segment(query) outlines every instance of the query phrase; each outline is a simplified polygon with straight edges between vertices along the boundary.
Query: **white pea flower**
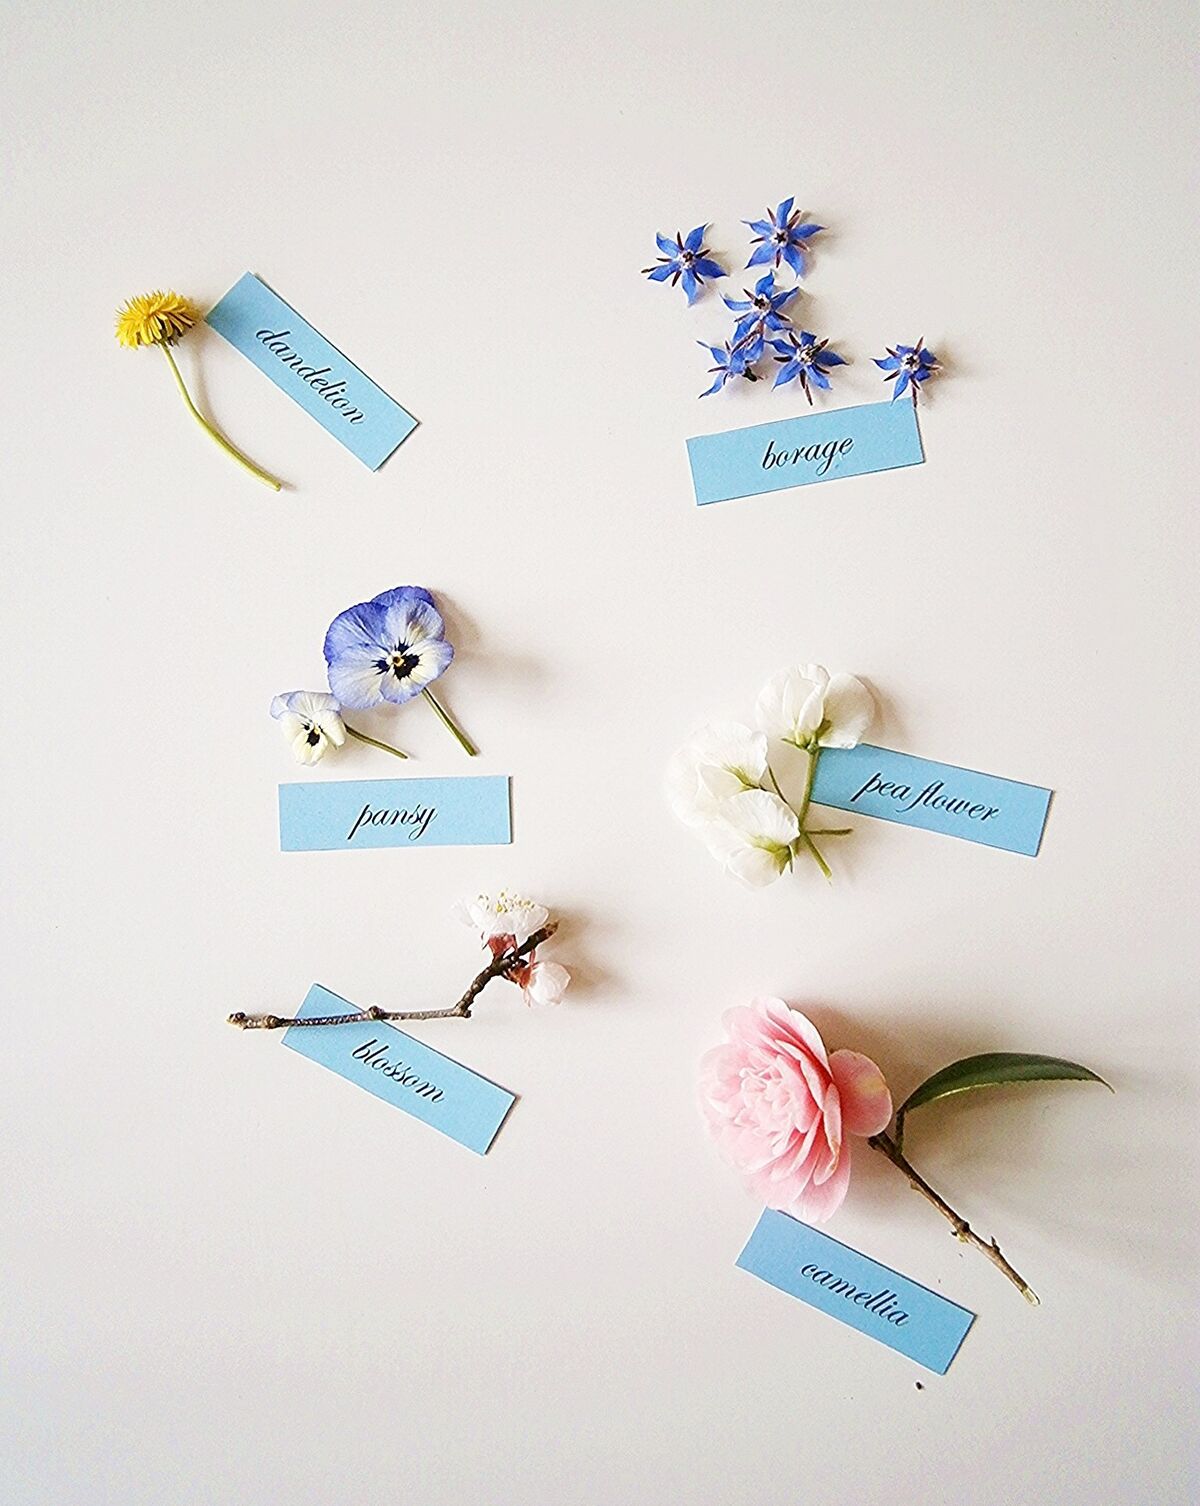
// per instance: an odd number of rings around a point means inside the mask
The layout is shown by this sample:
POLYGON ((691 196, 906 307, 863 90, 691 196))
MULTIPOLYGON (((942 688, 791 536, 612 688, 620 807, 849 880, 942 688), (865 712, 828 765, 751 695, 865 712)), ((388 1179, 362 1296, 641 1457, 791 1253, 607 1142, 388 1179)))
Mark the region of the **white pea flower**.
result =
POLYGON ((859 744, 874 718, 875 708, 871 692, 856 677, 843 673, 831 675, 822 666, 811 664, 777 672, 763 688, 756 703, 756 720, 762 731, 809 752, 815 747, 852 748, 859 744))
POLYGON ((768 747, 766 735, 737 722, 721 722, 706 726, 672 757, 667 770, 667 795, 675 815, 687 826, 700 826, 712 819, 722 802, 731 796, 759 787, 767 768, 768 747))
POLYGON ((339 701, 330 694, 301 691, 294 691, 276 696, 271 703, 271 715, 280 722, 281 729, 298 762, 307 765, 317 764, 330 747, 339 748, 345 743, 346 733, 339 701))
POLYGON ((764 887, 779 878, 792 861, 793 845, 800 837, 800 823, 794 810, 777 794, 761 790, 746 790, 722 801, 712 824, 702 833, 710 851, 724 865, 725 870, 753 889, 764 887))

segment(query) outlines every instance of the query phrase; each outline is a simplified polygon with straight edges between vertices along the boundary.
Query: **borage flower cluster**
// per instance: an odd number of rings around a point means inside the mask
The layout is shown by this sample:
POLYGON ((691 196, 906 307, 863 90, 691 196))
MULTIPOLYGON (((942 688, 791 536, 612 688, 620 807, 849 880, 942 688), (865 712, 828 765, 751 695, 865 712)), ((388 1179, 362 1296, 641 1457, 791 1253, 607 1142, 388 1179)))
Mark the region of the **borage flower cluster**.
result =
POLYGON ((400 586, 347 609, 334 618, 325 635, 324 654, 331 693, 294 691, 275 696, 270 709, 298 761, 309 766, 344 745, 346 735, 404 759, 409 755, 358 730, 343 719, 343 709, 368 710, 387 702, 399 705, 421 696, 469 755, 478 752, 429 687, 452 663, 455 650, 445 637, 445 624, 431 593, 421 586, 400 586))
POLYGON ((740 722, 717 722, 702 729, 672 757, 667 774, 668 799, 677 818, 696 831, 726 872, 754 889, 767 886, 792 867, 796 856, 807 853, 828 880, 832 873, 814 838, 849 836, 849 828, 813 829, 806 828, 818 760, 823 747, 852 748, 860 743, 875 715, 872 693, 853 674, 830 674, 820 665, 805 665, 779 672, 762 688, 756 704, 756 730, 740 722), (772 740, 804 755, 804 772, 797 797, 789 798, 770 758, 772 740))

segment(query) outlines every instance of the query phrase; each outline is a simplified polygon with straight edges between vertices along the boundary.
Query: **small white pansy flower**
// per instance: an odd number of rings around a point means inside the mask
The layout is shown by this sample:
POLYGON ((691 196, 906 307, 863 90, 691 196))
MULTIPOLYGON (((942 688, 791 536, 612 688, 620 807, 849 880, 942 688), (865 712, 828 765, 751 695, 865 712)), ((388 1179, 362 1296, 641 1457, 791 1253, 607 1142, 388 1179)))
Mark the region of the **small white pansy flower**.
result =
POLYGON ((687 826, 698 826, 713 818, 722 801, 745 790, 758 788, 766 772, 768 751, 766 735, 737 722, 718 722, 703 728, 671 758, 667 771, 667 793, 674 815, 687 826))
POLYGON ((800 836, 800 824, 794 810, 777 794, 761 790, 746 790, 723 801, 715 818, 703 834, 710 851, 723 865, 725 870, 750 887, 759 888, 777 880, 792 861, 793 845, 800 836))
POLYGON ((299 763, 307 765, 317 764, 330 747, 339 748, 345 743, 346 731, 341 715, 341 705, 333 695, 318 692, 295 691, 275 696, 270 709, 272 717, 279 721, 283 734, 299 763))
POLYGON ((763 688, 756 703, 756 720, 762 731, 802 749, 809 750, 815 747, 852 748, 859 744, 874 718, 875 708, 872 695, 865 685, 854 676, 843 673, 831 675, 820 665, 809 664, 776 673, 763 688))

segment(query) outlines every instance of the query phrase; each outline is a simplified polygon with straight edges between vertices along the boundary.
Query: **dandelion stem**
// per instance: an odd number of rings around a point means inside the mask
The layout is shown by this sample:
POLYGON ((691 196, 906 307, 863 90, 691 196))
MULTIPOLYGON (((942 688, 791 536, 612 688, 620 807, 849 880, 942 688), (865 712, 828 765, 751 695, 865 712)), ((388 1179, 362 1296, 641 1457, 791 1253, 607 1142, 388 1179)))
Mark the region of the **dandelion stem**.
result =
POLYGON ((169 346, 164 343, 161 348, 169 364, 187 409, 196 421, 229 456, 263 483, 278 493, 281 489, 281 483, 253 463, 218 431, 197 409, 189 394, 169 346))
POLYGON ((240 1011, 228 1015, 228 1023, 242 1029, 272 1029, 358 1024, 368 1021, 408 1021, 457 1018, 469 1018, 476 998, 490 982, 509 973, 518 962, 529 956, 557 931, 557 922, 551 921, 530 935, 527 940, 493 959, 476 976, 456 1004, 447 1008, 410 1011, 388 1011, 375 1006, 342 1015, 309 1018, 281 1017, 272 1014, 248 1015, 240 1011))
POLYGON ((478 750, 454 721, 428 687, 424 687, 422 693, 444 725, 449 730, 469 756, 478 756, 478 750))
POLYGON ((409 755, 401 750, 367 735, 352 727, 348 723, 343 723, 346 731, 349 735, 359 741, 390 753, 401 759, 408 759, 409 755))
POLYGON ((984 1241, 969 1225, 921 1176, 902 1153, 895 1140, 885 1132, 869 1137, 868 1143, 907 1176, 910 1184, 946 1218, 951 1225, 956 1238, 977 1248, 1012 1282, 1031 1305, 1041 1305, 1038 1296, 1005 1257, 994 1239, 984 1241))

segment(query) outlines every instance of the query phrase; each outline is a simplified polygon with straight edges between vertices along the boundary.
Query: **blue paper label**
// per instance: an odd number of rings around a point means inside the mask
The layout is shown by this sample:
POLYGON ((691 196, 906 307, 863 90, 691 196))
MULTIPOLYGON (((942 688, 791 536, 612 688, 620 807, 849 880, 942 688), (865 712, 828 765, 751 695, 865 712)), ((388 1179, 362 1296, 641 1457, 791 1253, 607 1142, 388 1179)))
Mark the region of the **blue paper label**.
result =
POLYGON ((502 845, 511 842, 509 777, 500 775, 445 778, 289 783, 278 786, 281 851, 327 851, 369 848, 402 848, 462 845, 502 845))
POLYGON ((738 1260, 738 1267, 912 1359, 940 1375, 945 1373, 974 1321, 975 1314, 784 1213, 765 1210, 738 1260))
POLYGON ((863 744, 849 750, 827 749, 820 753, 811 797, 817 804, 955 836, 1032 857, 1038 854, 1053 791, 863 744))
MULTIPOLYGON (((285 1031, 282 1043, 481 1155, 486 1154, 517 1096, 385 1022, 366 1020, 361 1024, 291 1027, 285 1031)), ((298 1013, 298 1018, 320 1018, 355 1012, 356 1007, 319 984, 312 985, 298 1013)))
POLYGON ((686 440, 696 498, 700 505, 922 463, 924 458, 914 404, 901 400, 833 410, 686 440))
POLYGON ((396 402, 252 273, 246 273, 206 316, 209 324, 373 471, 379 467, 416 426, 417 420, 396 402))

